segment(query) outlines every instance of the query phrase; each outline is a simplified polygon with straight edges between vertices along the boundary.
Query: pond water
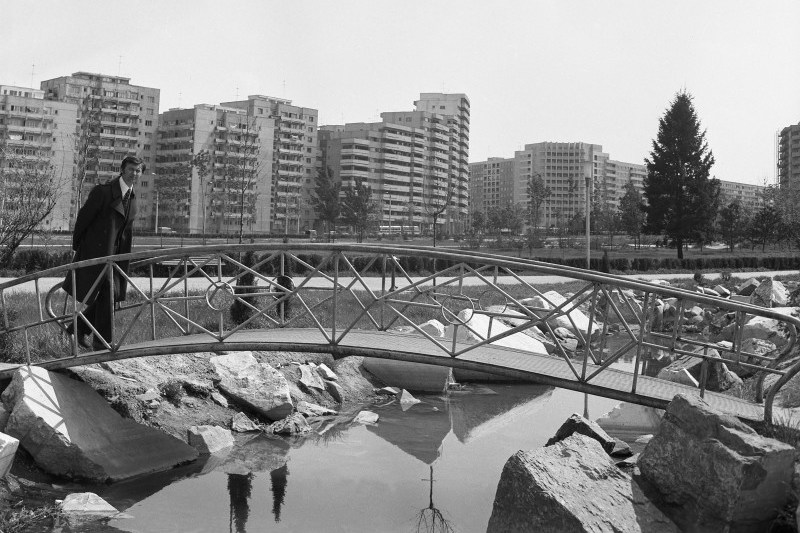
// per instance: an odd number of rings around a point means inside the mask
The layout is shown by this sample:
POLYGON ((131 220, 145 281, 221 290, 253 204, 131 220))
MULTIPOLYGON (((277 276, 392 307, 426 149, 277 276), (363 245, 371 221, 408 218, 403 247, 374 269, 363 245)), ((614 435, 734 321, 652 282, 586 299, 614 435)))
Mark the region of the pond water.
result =
MULTIPOLYGON (((445 396, 417 396, 423 402, 404 411, 396 400, 362 406, 380 415, 379 423, 369 426, 351 423, 357 410, 324 422, 318 429, 320 437, 289 440, 260 436, 241 443, 230 455, 141 480, 110 486, 99 494, 131 516, 90 531, 161 532, 404 532, 431 531, 430 520, 442 518, 456 532, 485 532, 504 462, 516 451, 540 448, 572 413, 588 413, 593 420, 610 411, 621 402, 551 387, 528 384, 478 384, 445 396)), ((635 431, 619 438, 634 438, 635 431)), ((90 529, 75 528, 70 531, 86 531, 90 529)))

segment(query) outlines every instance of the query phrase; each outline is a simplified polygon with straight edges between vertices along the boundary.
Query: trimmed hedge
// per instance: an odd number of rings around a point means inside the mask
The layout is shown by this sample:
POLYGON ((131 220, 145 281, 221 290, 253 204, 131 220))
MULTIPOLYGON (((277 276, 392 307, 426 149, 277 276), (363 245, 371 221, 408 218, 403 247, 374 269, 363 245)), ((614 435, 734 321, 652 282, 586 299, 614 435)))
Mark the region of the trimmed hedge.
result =
MULTIPOLYGON (((800 269, 800 255, 790 256, 703 257, 678 259, 673 257, 654 258, 650 257, 637 257, 632 259, 625 257, 609 259, 609 265, 613 272, 643 272, 655 270, 676 270, 695 271, 708 269, 717 270, 763 269, 768 270, 791 270, 800 269)), ((5 272, 5 276, 18 276, 70 263, 72 256, 72 252, 49 252, 38 249, 17 251, 5 272)), ((434 272, 433 259, 418 255, 398 256, 399 264, 410 275, 426 275, 434 272)), ((304 275, 321 264, 326 256, 315 254, 298 254, 299 258, 310 266, 308 267, 294 261, 286 265, 288 276, 304 275)), ((585 268, 586 261, 583 257, 563 258, 537 258, 541 262, 580 268, 585 268)), ((277 261, 272 261, 257 267, 257 271, 268 276, 278 276, 280 267, 277 261)), ((348 258, 359 273, 363 273, 370 261, 370 256, 357 256, 348 258)), ((154 265, 154 273, 155 277, 166 277, 173 267, 154 265)), ((372 274, 381 274, 383 269, 383 261, 377 259, 365 273, 372 274)), ((592 257, 590 264, 592 270, 601 271, 603 257, 592 257)), ((436 262, 437 271, 453 265, 453 261, 439 259, 436 262)), ((133 269, 132 275, 147 276, 148 268, 133 269)), ((232 274, 236 270, 229 265, 223 268, 223 275, 232 274)), ((333 270, 332 262, 323 270, 330 275, 333 270)), ((215 267, 210 267, 206 271, 215 273, 215 267)), ((340 261, 340 273, 344 267, 344 263, 340 261)), ((262 254, 257 261, 268 256, 262 254)))

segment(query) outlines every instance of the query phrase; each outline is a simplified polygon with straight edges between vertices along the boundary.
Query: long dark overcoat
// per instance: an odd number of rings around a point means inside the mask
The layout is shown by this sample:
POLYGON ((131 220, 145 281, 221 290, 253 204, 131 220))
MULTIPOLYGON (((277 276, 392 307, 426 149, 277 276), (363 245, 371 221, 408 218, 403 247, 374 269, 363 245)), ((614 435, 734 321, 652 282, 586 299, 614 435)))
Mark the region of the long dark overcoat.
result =
MULTIPOLYGON (((75 252, 74 262, 130 252, 132 241, 132 228, 137 209, 135 194, 130 195, 127 220, 118 178, 96 186, 91 191, 86 201, 79 211, 74 228, 72 247, 75 252)), ((82 302, 105 266, 100 265, 81 268, 76 270, 76 291, 72 290, 71 274, 67 275, 63 287, 65 291, 82 302)), ((127 280, 115 272, 114 279, 114 301, 124 301, 127 290, 127 280)), ((116 263, 124 272, 128 271, 128 260, 116 263)))

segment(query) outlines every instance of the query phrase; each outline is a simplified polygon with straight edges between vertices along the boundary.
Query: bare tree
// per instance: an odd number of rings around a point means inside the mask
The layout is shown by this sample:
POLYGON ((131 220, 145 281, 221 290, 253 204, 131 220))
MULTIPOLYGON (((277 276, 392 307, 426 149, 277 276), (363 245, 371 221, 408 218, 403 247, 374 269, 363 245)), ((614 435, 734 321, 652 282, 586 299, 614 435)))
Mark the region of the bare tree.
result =
POLYGON ((252 219, 256 216, 256 205, 258 193, 256 189, 257 182, 261 174, 263 165, 259 156, 261 148, 260 134, 260 128, 252 116, 241 116, 238 122, 229 122, 227 126, 228 130, 226 134, 223 155, 216 155, 216 162, 222 164, 223 174, 220 180, 214 182, 214 186, 219 185, 224 199, 220 207, 226 211, 231 210, 238 215, 239 230, 238 235, 239 243, 243 242, 245 218, 252 219))
POLYGON ((449 175, 447 178, 438 178, 428 175, 425 180, 423 190, 423 208, 426 215, 432 220, 433 230, 433 246, 436 247, 436 241, 438 220, 450 205, 455 189, 453 185, 453 181, 449 175))
POLYGON ((18 247, 54 209, 61 192, 63 177, 55 175, 55 170, 49 159, 49 150, 39 147, 22 145, 13 147, 4 142, 0 147, 0 265, 7 265, 18 247))

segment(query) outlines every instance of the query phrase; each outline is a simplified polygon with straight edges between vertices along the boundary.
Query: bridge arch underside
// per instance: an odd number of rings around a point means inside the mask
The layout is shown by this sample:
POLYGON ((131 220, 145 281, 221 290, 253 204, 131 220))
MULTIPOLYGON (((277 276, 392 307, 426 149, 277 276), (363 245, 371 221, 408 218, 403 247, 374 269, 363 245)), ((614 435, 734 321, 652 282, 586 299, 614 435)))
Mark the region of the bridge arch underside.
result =
MULTIPOLYGON (((245 330, 232 334, 222 342, 208 335, 196 334, 120 346, 116 352, 106 351, 37 363, 42 367, 52 370, 87 364, 149 356, 165 356, 182 353, 239 351, 286 351, 316 353, 329 353, 335 358, 357 356, 406 361, 483 372, 506 378, 553 386, 657 408, 664 408, 676 394, 698 395, 698 388, 641 375, 636 376, 628 371, 600 367, 591 363, 583 370, 579 361, 571 368, 557 357, 490 345, 471 350, 456 357, 452 357, 430 340, 420 335, 373 331, 350 331, 336 344, 331 344, 320 331, 307 328, 283 329, 245 330)), ((751 420, 764 420, 764 406, 728 395, 705 391, 704 398, 713 408, 738 417, 751 420)), ((0 369, 0 377, 10 377, 15 367, 0 369)), ((467 344, 456 343, 456 349, 468 348, 467 344)), ((451 340, 442 340, 449 348, 453 347, 451 340)))

